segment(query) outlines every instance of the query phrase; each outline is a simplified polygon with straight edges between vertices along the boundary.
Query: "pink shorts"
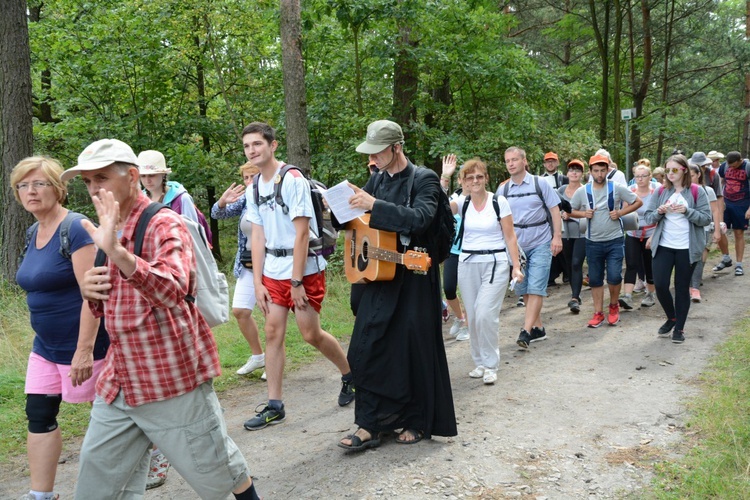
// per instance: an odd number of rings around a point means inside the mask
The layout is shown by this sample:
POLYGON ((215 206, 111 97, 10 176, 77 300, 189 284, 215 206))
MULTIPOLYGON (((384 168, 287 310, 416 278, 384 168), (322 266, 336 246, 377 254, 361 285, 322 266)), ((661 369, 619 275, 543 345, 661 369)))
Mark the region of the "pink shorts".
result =
POLYGON ((81 385, 73 387, 69 377, 70 365, 64 365, 51 362, 37 354, 32 352, 29 357, 26 376, 25 389, 25 394, 61 394, 64 402, 72 403, 93 402, 95 395, 95 385, 104 363, 104 359, 94 361, 93 375, 81 385))
MULTIPOLYGON (((326 287, 325 272, 321 272, 308 275, 303 277, 303 286, 307 295, 309 304, 314 308, 317 313, 320 313, 322 302, 325 296, 326 287)), ((278 280, 263 276, 262 280, 263 284, 269 292, 273 303, 289 309, 294 310, 294 304, 291 295, 291 283, 290 279, 278 280)))

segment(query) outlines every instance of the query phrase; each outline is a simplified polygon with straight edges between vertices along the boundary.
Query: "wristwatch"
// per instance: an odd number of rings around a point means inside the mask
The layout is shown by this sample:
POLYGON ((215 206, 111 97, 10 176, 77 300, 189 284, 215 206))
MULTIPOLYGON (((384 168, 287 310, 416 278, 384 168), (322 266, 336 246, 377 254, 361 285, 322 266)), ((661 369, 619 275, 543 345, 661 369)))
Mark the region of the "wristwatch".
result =
POLYGON ((291 286, 296 288, 302 286, 303 282, 300 280, 290 279, 291 285, 291 286))

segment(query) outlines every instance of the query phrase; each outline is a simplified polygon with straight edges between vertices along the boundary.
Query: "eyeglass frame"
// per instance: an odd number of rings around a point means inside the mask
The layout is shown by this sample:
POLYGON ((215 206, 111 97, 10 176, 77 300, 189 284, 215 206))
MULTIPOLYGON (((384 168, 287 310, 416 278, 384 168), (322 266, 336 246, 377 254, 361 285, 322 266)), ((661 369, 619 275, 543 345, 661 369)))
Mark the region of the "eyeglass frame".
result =
POLYGON ((17 192, 27 191, 32 185, 36 190, 40 190, 54 185, 49 181, 33 181, 31 182, 22 182, 15 185, 14 188, 17 192))

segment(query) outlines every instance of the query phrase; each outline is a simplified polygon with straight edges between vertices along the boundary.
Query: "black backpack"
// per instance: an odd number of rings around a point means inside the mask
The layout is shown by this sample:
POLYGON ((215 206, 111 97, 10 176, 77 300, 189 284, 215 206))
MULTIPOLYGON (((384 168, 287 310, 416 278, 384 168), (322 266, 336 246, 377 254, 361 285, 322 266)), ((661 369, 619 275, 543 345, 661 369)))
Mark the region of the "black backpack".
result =
MULTIPOLYGON (((439 197, 438 204, 435 216, 428 231, 428 236, 434 245, 432 249, 434 253, 433 258, 436 259, 438 264, 443 262, 449 257, 450 253, 456 233, 456 224, 447 194, 441 188, 439 191, 439 197)), ((418 169, 422 172, 428 172, 427 168, 414 165, 407 183, 407 191, 408 195, 405 205, 411 207, 412 191, 414 182, 414 178, 418 169)), ((371 191, 375 193, 378 185, 382 177, 378 177, 371 191)))
MULTIPOLYGON (((59 252, 61 256, 68 260, 71 260, 71 255, 70 238, 69 234, 71 225, 74 220, 83 219, 89 219, 84 215, 70 211, 69 210, 59 227, 59 233, 60 247, 59 252)), ((19 257, 19 266, 25 255, 32 240, 38 229, 39 223, 38 221, 32 224, 27 230, 24 248, 19 257)))
MULTIPOLYGON (((260 172, 253 177, 253 200, 258 206, 273 197, 277 206, 281 208, 284 214, 288 214, 289 208, 284 202, 281 195, 281 187, 286 174, 290 169, 295 169, 301 172, 309 184, 315 218, 318 229, 316 237, 311 237, 309 243, 309 252, 327 258, 335 252, 339 232, 334 229, 331 219, 331 211, 324 205, 322 195, 319 188, 327 189, 325 185, 318 181, 310 178, 297 166, 286 164, 279 171, 279 181, 274 184, 274 194, 260 198, 258 187, 260 172)), ((292 252, 287 252, 289 256, 292 252)))

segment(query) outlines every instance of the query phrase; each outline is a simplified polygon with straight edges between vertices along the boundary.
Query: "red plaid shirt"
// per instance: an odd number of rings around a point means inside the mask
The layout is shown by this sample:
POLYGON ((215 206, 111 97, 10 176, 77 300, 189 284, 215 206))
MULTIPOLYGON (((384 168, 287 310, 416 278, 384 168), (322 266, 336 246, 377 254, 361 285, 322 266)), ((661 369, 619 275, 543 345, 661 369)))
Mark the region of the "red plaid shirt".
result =
MULTIPOLYGON (((103 316, 111 341, 103 369, 96 386, 97 393, 110 404, 121 390, 127 404, 133 406, 169 399, 187 393, 221 373, 217 347, 212 332, 195 305, 184 300, 187 294, 196 295, 195 258, 193 254, 192 239, 188 230, 179 215, 170 210, 161 210, 153 218, 147 227, 140 259, 136 256, 136 271, 127 280, 113 264, 109 264, 112 287, 108 300, 91 306, 95 316, 103 316)), ((120 241, 125 248, 133 253, 135 227, 142 212, 151 201, 141 193, 124 225, 120 241)))

